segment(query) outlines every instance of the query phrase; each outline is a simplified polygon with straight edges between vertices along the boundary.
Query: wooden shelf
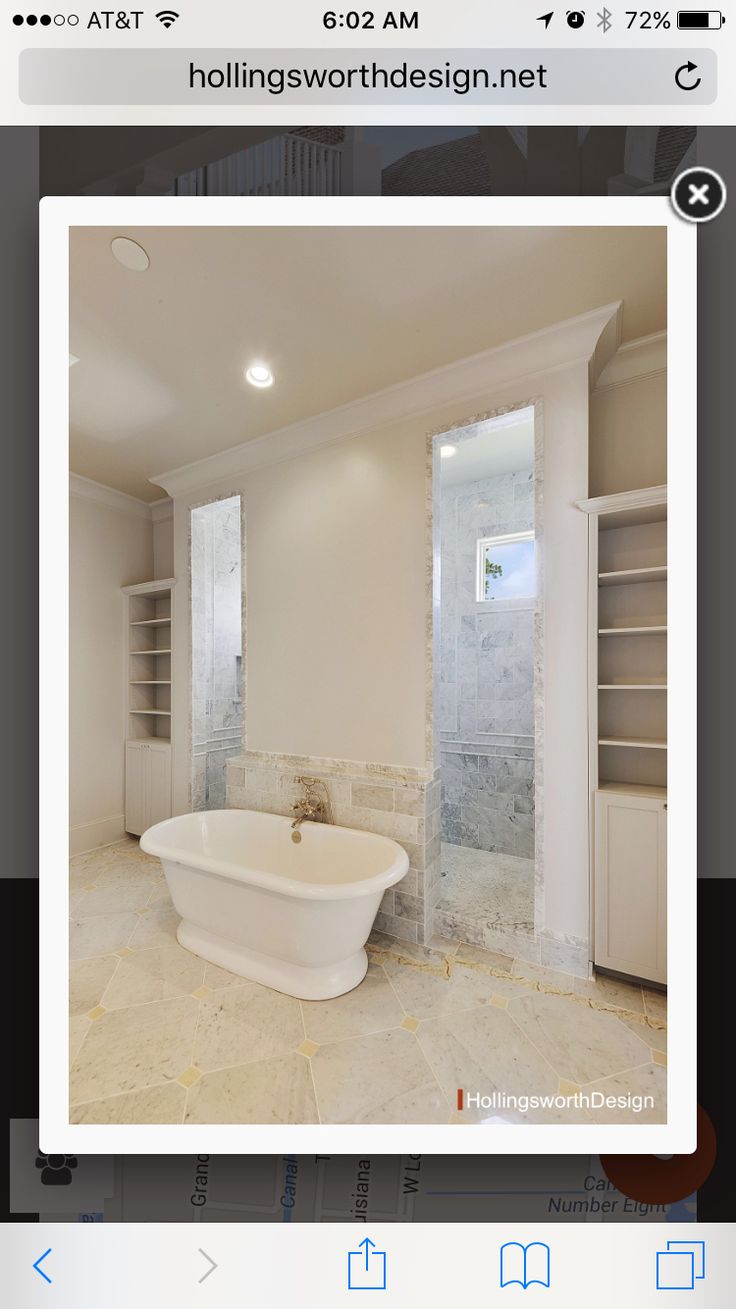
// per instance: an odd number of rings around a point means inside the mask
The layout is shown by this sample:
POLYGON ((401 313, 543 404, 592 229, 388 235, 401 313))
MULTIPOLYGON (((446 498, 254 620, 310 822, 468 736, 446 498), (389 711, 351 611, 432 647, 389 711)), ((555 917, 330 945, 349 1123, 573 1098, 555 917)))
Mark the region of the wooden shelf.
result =
POLYGON ((661 634, 667 632, 667 625, 648 625, 646 626, 632 626, 624 627, 598 628, 598 636, 604 636, 634 635, 645 634, 661 634))
POLYGON ((662 786, 632 783, 601 781, 598 790, 603 792, 667 800, 667 788, 662 786))
POLYGON ((598 573, 599 586, 625 585, 663 580, 667 579, 667 565, 653 567, 629 569, 598 573))
POLYGON ((603 737, 598 740, 599 746, 607 746, 627 748, 667 750, 667 740, 662 740, 641 738, 637 739, 633 738, 603 737))
POLYGON ((132 627, 158 627, 171 624, 171 617, 166 617, 164 618, 160 618, 131 621, 129 625, 132 627))
POLYGON ((130 679, 129 685, 149 685, 153 686, 160 685, 172 685, 171 679, 130 679))
POLYGON ((599 684, 598 691, 667 691, 667 684, 658 682, 621 683, 617 683, 599 684))
POLYGON ((172 653, 171 647, 167 648, 154 648, 146 650, 131 650, 128 652, 132 655, 142 655, 146 656, 153 655, 163 655, 172 653))
POLYGON ((131 715, 142 716, 160 716, 171 717, 171 710, 154 709, 149 707, 150 708, 138 709, 129 709, 128 711, 131 715))

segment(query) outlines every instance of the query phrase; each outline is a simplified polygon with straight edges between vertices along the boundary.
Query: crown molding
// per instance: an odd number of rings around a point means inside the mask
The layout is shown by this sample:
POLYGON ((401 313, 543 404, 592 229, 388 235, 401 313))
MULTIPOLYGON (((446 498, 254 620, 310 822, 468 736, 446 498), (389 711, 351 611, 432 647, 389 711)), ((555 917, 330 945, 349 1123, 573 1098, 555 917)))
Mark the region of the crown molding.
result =
POLYGON ((634 381, 666 373, 667 365, 667 331, 662 331, 626 343, 620 347, 601 372, 595 388, 596 393, 629 384, 634 381))
POLYGON ((137 498, 118 491, 110 487, 79 475, 70 472, 69 479, 69 492, 76 497, 92 501, 119 512, 124 512, 151 522, 151 504, 137 498))
POLYGON ((158 500, 151 502, 149 506, 151 513, 151 517, 154 524, 173 519, 173 500, 169 497, 165 497, 158 500))
POLYGON ((578 363, 588 364, 593 382, 608 362, 619 344, 622 303, 618 301, 450 364, 203 459, 161 473, 149 479, 173 497, 199 491, 205 487, 363 434, 380 427, 415 417, 454 403, 467 403, 494 390, 526 378, 537 378, 578 363))

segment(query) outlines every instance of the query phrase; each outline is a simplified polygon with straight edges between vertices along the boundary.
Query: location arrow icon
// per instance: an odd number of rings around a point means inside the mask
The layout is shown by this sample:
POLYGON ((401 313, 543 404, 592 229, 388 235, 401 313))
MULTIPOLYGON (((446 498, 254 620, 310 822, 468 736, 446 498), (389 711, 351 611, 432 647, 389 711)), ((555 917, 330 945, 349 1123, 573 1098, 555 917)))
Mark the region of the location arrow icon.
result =
POLYGON ((198 1284, 202 1284, 215 1270, 218 1266, 217 1264, 203 1249, 199 1248, 198 1252, 200 1253, 210 1266, 208 1268, 201 1278, 198 1279, 198 1284))
POLYGON ((543 21, 545 24, 545 28, 548 29, 551 21, 554 15, 554 11, 552 11, 539 17, 536 21, 543 21))

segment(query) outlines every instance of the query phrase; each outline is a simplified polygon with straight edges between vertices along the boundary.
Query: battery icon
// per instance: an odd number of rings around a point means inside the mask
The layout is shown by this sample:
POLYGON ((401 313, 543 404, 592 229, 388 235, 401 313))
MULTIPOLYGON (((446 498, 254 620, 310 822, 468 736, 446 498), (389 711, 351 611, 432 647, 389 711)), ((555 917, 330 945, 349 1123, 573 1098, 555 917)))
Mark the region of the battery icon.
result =
POLYGON ((719 30, 726 20, 720 11, 679 11, 677 17, 677 24, 679 29, 696 30, 719 30))

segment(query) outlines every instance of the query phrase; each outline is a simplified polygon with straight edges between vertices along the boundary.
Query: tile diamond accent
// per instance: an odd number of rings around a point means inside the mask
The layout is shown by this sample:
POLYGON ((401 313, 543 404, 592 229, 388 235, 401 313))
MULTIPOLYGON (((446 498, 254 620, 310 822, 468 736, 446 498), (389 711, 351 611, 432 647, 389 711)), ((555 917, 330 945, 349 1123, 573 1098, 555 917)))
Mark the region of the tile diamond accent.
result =
POLYGON ((183 1071, 175 1080, 184 1088, 188 1088, 194 1085, 203 1075, 201 1070, 192 1065, 183 1071))
POLYGON ((297 1048, 297 1052, 308 1058, 312 1057, 320 1048, 319 1044, 306 1038, 297 1048))

